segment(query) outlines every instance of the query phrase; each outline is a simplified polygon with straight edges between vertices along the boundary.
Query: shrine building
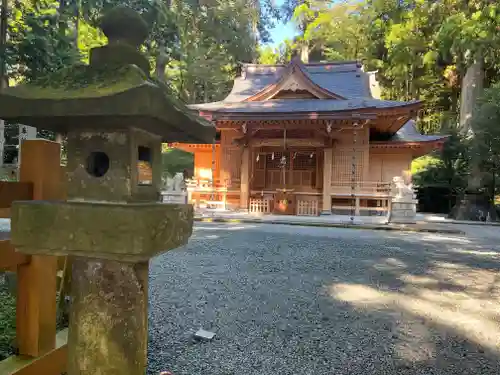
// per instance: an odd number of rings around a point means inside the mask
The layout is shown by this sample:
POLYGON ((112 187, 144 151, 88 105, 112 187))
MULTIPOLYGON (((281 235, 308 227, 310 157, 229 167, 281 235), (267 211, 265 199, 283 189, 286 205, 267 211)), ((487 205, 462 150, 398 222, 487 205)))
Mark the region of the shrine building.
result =
POLYGON ((364 72, 359 62, 305 63, 296 58, 286 65, 244 65, 240 76, 235 79, 233 89, 223 101, 192 105, 191 108, 216 125, 218 135, 213 144, 176 144, 172 146, 194 154, 194 177, 189 186, 189 199, 196 205, 213 205, 259 213, 273 213, 307 215, 331 214, 380 215, 386 212, 390 203, 390 184, 393 178, 409 172, 412 160, 442 146, 446 138, 442 136, 421 135, 416 129, 414 119, 422 105, 421 101, 393 101, 380 99, 380 87, 373 72, 364 72))

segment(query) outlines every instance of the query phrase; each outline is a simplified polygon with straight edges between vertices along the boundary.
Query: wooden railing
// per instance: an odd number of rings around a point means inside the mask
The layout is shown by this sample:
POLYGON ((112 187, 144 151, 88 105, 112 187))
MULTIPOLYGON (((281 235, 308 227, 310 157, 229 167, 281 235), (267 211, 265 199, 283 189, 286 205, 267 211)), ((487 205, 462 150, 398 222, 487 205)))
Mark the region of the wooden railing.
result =
POLYGON ((355 194, 359 196, 363 195, 376 197, 379 196, 389 196, 390 194, 391 182, 356 182, 353 189, 353 185, 352 182, 346 181, 332 181, 331 189, 332 195, 351 195, 354 189, 355 194))
POLYGON ((205 192, 214 190, 217 191, 224 191, 239 190, 240 186, 240 180, 216 179, 212 181, 209 179, 196 178, 186 181, 188 191, 201 192, 205 192))
MULTIPOLYGON (((19 354, 0 362, 0 374, 5 375, 59 375, 66 371, 66 347, 67 331, 56 332, 56 305, 58 258, 50 256, 28 256, 16 252, 7 237, 0 241, 0 271, 17 271, 16 321, 16 341, 19 354)), ((0 182, 0 211, 3 217, 10 217, 10 206, 14 200, 57 200, 64 199, 64 189, 62 185, 62 169, 60 165, 60 147, 58 143, 42 140, 27 140, 21 146, 22 155, 19 178, 20 182, 0 182)))

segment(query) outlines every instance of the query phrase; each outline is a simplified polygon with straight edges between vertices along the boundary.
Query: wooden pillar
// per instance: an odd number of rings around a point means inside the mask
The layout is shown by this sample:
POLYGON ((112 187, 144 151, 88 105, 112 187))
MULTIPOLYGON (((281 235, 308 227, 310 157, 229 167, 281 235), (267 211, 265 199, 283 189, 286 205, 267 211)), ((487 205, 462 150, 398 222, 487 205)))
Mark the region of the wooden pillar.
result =
POLYGON ((244 147, 242 155, 241 167, 240 188, 240 209, 247 210, 249 201, 249 181, 250 163, 249 157, 250 151, 248 147, 244 147))
POLYGON ((355 199, 355 216, 360 216, 360 199, 361 198, 357 197, 355 199))
POLYGON ((333 148, 324 148, 323 169, 323 199, 322 214, 327 215, 331 215, 331 191, 333 159, 333 148))
MULTIPOLYGON (((16 325, 19 354, 36 357, 44 354, 55 348, 56 339, 56 315, 57 257, 45 255, 32 255, 30 263, 18 266, 18 284, 16 325)), ((33 200, 58 200, 62 198, 63 194, 61 183, 62 176, 60 164, 60 143, 43 140, 24 140, 21 145, 23 158, 20 167, 20 182, 33 182, 33 200)))

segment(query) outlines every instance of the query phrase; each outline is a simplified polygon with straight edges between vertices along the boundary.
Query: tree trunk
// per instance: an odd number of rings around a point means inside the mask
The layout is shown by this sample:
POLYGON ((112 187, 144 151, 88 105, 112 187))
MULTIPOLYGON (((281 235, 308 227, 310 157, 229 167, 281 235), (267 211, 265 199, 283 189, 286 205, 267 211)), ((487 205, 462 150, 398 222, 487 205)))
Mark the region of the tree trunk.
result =
POLYGON ((62 35, 66 35, 67 25, 65 17, 66 7, 66 0, 59 0, 58 15, 59 15, 58 24, 59 33, 62 35))
MULTIPOLYGON (((480 166, 480 162, 475 155, 471 156, 470 174, 468 178, 466 191, 463 198, 453 209, 450 216, 459 220, 485 220, 487 216, 494 220, 497 218, 496 212, 488 196, 481 191, 482 183, 482 175, 480 166)), ((459 126, 461 134, 470 139, 474 137, 474 132, 472 120, 478 99, 482 93, 483 89, 484 71, 484 59, 478 55, 475 61, 467 70, 462 82, 460 102, 460 111, 459 126)))
POLYGON ((80 6, 81 6, 79 1, 77 1, 75 5, 74 14, 74 32, 73 36, 74 40, 74 48, 76 49, 76 53, 80 53, 79 52, 78 44, 79 40, 80 12, 80 6))
POLYGON ((464 134, 468 134, 469 131, 472 131, 471 126, 471 121, 478 97, 480 96, 483 90, 484 70, 484 62, 483 58, 478 58, 467 70, 465 75, 462 80, 460 103, 460 118, 459 122, 461 130, 464 134))
POLYGON ((157 80, 161 82, 165 82, 165 74, 166 66, 168 62, 168 56, 165 51, 165 48, 162 43, 158 48, 158 54, 156 58, 155 71, 155 76, 157 80))
MULTIPOLYGON (((7 69, 5 56, 6 57, 7 32, 8 30, 8 0, 2 0, 0 10, 0 51, 1 55, 0 70, 0 91, 8 87, 8 79, 6 69, 7 69)), ((0 119, 0 167, 3 167, 4 154, 5 134, 5 122, 0 119)))
MULTIPOLYGON (((484 61, 482 58, 478 58, 467 70, 462 82, 460 108, 460 115, 459 122, 460 132, 467 137, 474 137, 474 130, 472 127, 472 119, 477 101, 483 90, 484 70, 484 61)), ((471 172, 468 181, 468 191, 477 191, 481 186, 481 175, 479 167, 479 161, 473 157, 471 161, 471 172)))

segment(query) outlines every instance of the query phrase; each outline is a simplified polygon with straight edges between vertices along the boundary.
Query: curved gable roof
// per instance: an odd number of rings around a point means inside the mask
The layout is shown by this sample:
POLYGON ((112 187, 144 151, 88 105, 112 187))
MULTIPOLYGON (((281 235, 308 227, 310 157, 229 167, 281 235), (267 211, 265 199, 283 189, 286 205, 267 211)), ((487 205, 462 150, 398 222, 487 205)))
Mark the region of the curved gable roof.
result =
POLYGON ((339 95, 334 93, 314 81, 300 60, 301 59, 295 59, 281 72, 281 76, 277 82, 271 85, 269 85, 244 101, 261 101, 270 99, 277 95, 281 90, 290 90, 294 91, 299 90, 304 90, 309 91, 312 95, 322 99, 347 99, 339 95))
POLYGON ((279 84, 284 82, 288 76, 294 72, 299 77, 310 82, 310 88, 314 87, 325 95, 331 98, 354 99, 372 99, 369 81, 369 75, 363 71, 360 64, 356 61, 340 62, 304 64, 297 60, 293 60, 289 65, 269 65, 247 64, 243 66, 241 77, 235 78, 233 89, 223 102, 232 102, 251 101, 251 98, 265 91, 279 88, 279 84))

